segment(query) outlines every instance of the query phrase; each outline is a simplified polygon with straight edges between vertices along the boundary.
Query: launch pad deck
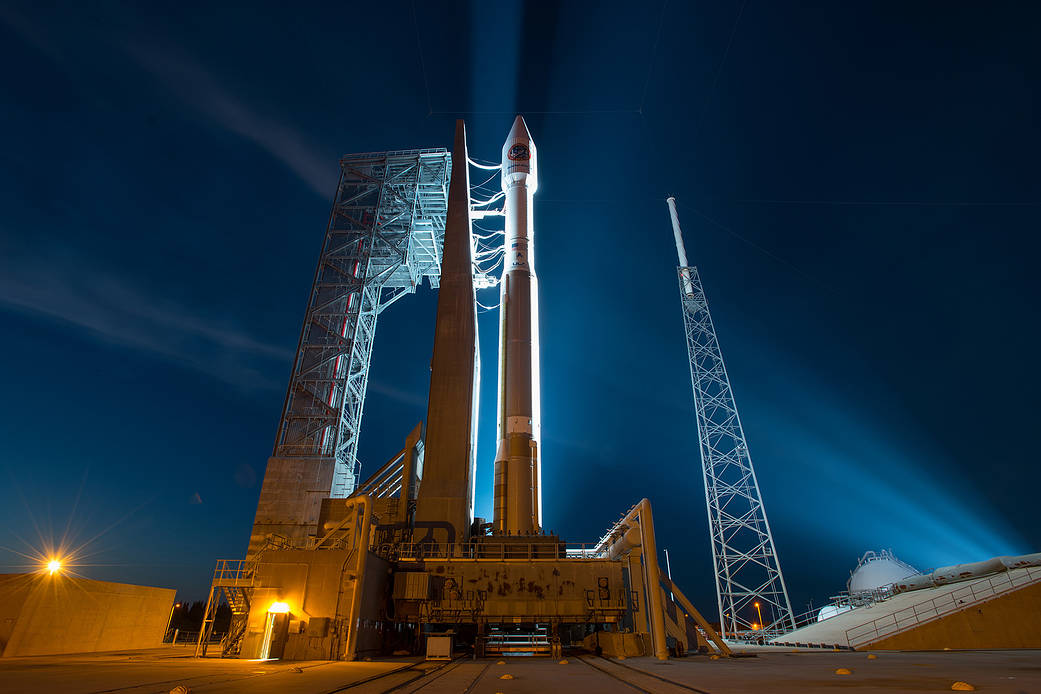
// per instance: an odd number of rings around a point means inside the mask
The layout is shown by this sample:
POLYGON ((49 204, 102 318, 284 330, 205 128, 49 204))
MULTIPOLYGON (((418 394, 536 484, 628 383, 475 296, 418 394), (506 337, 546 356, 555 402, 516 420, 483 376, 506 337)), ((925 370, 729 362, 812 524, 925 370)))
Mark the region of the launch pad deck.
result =
POLYGON ((619 660, 567 654, 567 665, 548 658, 457 659, 448 663, 429 663, 413 658, 382 659, 369 662, 320 661, 290 662, 190 657, 189 648, 169 647, 160 649, 101 654, 9 658, 0 660, 0 680, 8 694, 26 694, 49 691, 73 694, 167 692, 181 684, 195 694, 270 694, 288 691, 304 694, 399 692, 421 691, 425 694, 466 691, 478 694, 572 691, 599 692, 700 692, 715 694, 822 692, 931 692, 950 691, 955 680, 973 684, 978 691, 1011 694, 1041 691, 1041 651, 880 652, 874 660, 864 652, 760 650, 755 658, 712 660, 702 655, 660 662, 648 657, 619 660), (848 676, 834 673, 841 668, 852 671, 848 676))

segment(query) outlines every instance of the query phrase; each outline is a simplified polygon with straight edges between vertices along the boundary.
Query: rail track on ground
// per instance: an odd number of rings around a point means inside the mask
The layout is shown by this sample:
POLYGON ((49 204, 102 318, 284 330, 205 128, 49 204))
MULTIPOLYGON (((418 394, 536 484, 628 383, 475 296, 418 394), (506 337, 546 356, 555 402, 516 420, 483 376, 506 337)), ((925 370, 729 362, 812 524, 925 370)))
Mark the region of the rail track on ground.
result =
POLYGON ((577 656, 576 659, 607 676, 637 691, 653 694, 682 694, 686 692, 694 692, 698 694, 711 694, 711 693, 639 668, 634 667, 620 661, 598 656, 577 656))
POLYGON ((404 690, 408 686, 437 672, 437 676, 410 691, 418 691, 429 684, 457 668, 466 658, 460 657, 424 668, 425 661, 406 664, 400 667, 359 680, 328 691, 324 694, 337 694, 368 685, 382 686, 387 688, 377 690, 382 694, 404 690))
POLYGON ((462 656, 449 661, 437 664, 422 661, 405 665, 401 667, 360 680, 329 691, 324 694, 337 694, 354 690, 385 694, 393 692, 406 692, 410 694, 421 692, 434 683, 453 673, 462 674, 462 682, 457 683, 462 694, 469 694, 478 686, 492 665, 493 661, 486 662, 475 673, 456 672, 473 660, 468 657, 462 656))

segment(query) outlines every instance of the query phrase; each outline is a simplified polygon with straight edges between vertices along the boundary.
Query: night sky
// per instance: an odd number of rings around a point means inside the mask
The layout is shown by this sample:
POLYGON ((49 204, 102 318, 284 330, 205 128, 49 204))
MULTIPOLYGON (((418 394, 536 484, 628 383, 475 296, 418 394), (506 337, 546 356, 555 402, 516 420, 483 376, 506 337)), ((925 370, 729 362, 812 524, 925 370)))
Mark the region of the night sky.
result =
MULTIPOLYGON (((920 569, 1040 550, 1037 351, 1041 212, 1041 7, 1032 3, 603 3, 411 3, 393 1, 364 4, 2 3, 0 13, 0 274, 0 571, 24 570, 52 542, 79 549, 81 575, 177 588, 182 599, 203 599, 214 561, 244 554, 337 177, 337 158, 346 153, 451 145, 454 118, 466 118, 472 157, 496 161, 515 112, 524 113, 539 153, 535 263, 541 281, 545 524, 572 542, 592 542, 632 504, 648 496, 677 582, 712 617, 715 604, 704 497, 666 196, 676 195, 691 262, 701 270, 795 610, 839 592, 864 550, 888 548, 920 569)), ((360 448, 364 475, 391 457, 424 414, 437 294, 425 287, 380 317, 360 448)), ((490 517, 497 329, 495 313, 480 315, 484 370, 477 514, 490 517)))

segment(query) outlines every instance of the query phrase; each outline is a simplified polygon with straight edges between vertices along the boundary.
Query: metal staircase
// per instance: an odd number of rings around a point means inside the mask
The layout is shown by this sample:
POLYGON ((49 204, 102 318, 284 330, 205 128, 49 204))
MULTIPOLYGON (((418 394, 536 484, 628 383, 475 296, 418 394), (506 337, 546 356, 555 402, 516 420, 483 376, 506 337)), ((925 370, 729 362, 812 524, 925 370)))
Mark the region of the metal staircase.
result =
POLYGON ((250 600, 252 589, 239 586, 233 587, 223 587, 224 596, 231 610, 232 614, 228 632, 222 642, 221 657, 237 657, 240 652, 243 638, 246 631, 250 609, 250 600))
POLYGON ((196 648, 196 657, 205 657, 211 639, 218 608, 223 598, 231 612, 231 621, 227 632, 221 642, 221 657, 236 657, 240 652, 243 638, 247 627, 253 589, 255 585, 257 562, 253 560, 219 560, 215 569, 196 648))

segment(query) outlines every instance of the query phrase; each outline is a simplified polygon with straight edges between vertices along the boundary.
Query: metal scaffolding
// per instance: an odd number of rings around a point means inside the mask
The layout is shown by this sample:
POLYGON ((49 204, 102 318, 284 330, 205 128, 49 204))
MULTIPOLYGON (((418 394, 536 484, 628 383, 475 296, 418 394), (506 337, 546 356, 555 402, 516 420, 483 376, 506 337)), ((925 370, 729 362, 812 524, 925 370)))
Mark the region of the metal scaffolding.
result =
POLYGON ((668 202, 680 264, 678 276, 696 415, 721 627, 724 637, 741 638, 776 635, 794 630, 795 623, 758 484, 712 319, 697 268, 688 265, 674 199, 669 197, 668 202))
POLYGON ((356 455, 377 318, 382 311, 403 296, 414 292, 425 276, 433 287, 438 287, 447 205, 447 191, 451 166, 450 154, 443 148, 348 155, 341 160, 341 174, 309 300, 273 452, 274 457, 326 458, 335 465, 329 497, 348 497, 358 484, 360 465, 356 455))

